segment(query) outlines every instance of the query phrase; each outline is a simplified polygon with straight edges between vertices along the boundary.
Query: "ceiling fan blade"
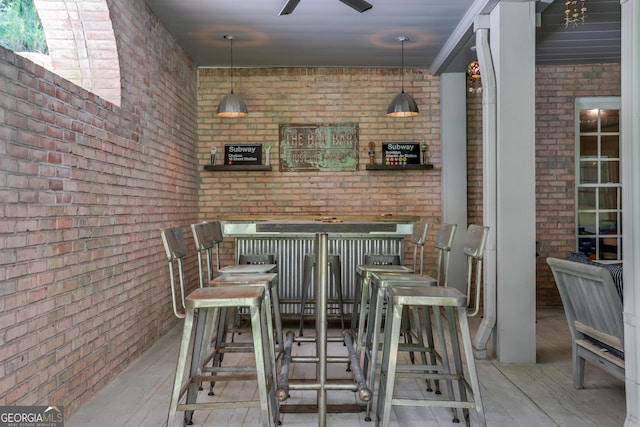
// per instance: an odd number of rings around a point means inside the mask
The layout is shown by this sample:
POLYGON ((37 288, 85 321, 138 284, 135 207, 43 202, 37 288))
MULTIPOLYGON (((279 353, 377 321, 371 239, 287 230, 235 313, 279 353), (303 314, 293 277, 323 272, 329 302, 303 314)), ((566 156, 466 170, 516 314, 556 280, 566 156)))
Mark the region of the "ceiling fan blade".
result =
POLYGON ((366 11, 372 8, 374 6, 373 5, 363 0, 338 0, 352 8, 361 13, 366 11))
POLYGON ((279 16, 291 14, 297 6, 299 4, 300 0, 287 0, 285 4, 279 13, 279 16))

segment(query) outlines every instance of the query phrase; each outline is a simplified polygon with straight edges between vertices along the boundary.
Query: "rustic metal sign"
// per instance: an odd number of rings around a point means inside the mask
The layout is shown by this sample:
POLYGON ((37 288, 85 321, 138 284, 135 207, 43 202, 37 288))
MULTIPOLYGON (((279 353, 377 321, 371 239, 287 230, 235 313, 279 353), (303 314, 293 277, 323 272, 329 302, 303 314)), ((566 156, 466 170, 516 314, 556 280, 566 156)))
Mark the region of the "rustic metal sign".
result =
POLYGON ((342 123, 340 124, 280 124, 280 133, 279 149, 280 157, 280 171, 322 171, 333 172, 358 171, 358 124, 352 123, 342 123))

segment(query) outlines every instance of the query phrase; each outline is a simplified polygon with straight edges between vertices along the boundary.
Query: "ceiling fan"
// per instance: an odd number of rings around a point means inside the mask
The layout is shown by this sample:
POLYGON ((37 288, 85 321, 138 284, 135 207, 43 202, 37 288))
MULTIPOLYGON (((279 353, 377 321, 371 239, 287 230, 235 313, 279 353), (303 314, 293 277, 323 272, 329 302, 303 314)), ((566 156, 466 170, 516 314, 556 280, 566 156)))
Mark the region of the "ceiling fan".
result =
MULTIPOLYGON (((338 0, 347 5, 357 11, 361 13, 371 9, 373 5, 364 0, 338 0)), ((287 0, 285 4, 279 13, 279 16, 291 14, 297 6, 301 0, 287 0)))

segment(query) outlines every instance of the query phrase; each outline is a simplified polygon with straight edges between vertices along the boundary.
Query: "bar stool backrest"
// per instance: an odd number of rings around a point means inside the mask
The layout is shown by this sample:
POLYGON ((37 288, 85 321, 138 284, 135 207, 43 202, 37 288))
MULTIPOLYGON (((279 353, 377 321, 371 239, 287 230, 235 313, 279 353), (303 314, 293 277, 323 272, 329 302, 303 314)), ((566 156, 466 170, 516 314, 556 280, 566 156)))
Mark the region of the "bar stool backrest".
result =
POLYGON ((435 242, 435 247, 438 251, 437 272, 436 278, 438 286, 442 286, 446 287, 448 284, 448 280, 449 258, 454 238, 457 228, 457 224, 452 224, 444 223, 440 225, 435 242))
POLYGON ((170 279, 172 295, 172 301, 174 313, 178 318, 185 318, 185 278, 183 266, 183 259, 187 254, 187 249, 183 234, 180 227, 175 227, 161 230, 161 236, 166 254, 168 258, 170 279), (181 307, 178 307, 178 294, 181 301, 181 307), (175 268, 177 265, 177 273, 175 268), (178 278, 176 281, 176 274, 178 278))
POLYGON ((198 255, 198 262, 200 282, 200 287, 205 287, 205 283, 213 279, 220 267, 219 244, 222 240, 221 228, 216 226, 216 221, 212 222, 204 222, 190 225, 191 227, 198 255), (208 280, 205 280, 204 269, 203 265, 206 261, 208 280), (215 250, 215 269, 214 266, 214 248, 215 250))
POLYGON ((471 290, 474 283, 475 295, 475 302, 473 311, 467 315, 470 317, 478 314, 480 307, 480 293, 482 282, 482 261, 487 238, 490 227, 472 224, 468 226, 463 248, 464 252, 467 257, 467 306, 470 307, 471 294, 471 290), (473 274, 475 269, 475 275, 473 274))
POLYGON ((364 265, 401 265, 401 259, 400 255, 396 254, 365 254, 364 261, 364 265))
POLYGON ((255 265, 272 264, 276 264, 276 258, 275 254, 239 254, 238 257, 238 264, 251 264, 255 265))
POLYGON ((422 219, 417 223, 415 224, 413 232, 411 237, 411 241, 414 245, 413 260, 413 268, 414 272, 419 271, 419 274, 423 274, 424 247, 429 224, 426 220, 422 219), (418 253, 420 254, 419 261, 419 270, 417 270, 418 262, 418 253))

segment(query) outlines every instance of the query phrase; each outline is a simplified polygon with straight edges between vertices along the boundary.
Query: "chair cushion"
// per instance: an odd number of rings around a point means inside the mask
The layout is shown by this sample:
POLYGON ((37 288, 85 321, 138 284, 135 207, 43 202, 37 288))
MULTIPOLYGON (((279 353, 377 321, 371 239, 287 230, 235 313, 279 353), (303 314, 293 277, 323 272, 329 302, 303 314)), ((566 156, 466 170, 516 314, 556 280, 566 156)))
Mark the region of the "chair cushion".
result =
POLYGON ((588 256, 581 252, 570 252, 567 258, 567 260, 581 263, 600 266, 606 268, 610 273, 614 283, 617 291, 622 301, 623 299, 623 267, 620 265, 604 264, 591 260, 588 256))

